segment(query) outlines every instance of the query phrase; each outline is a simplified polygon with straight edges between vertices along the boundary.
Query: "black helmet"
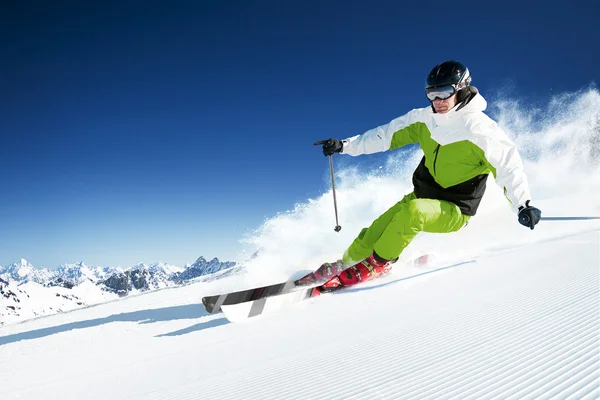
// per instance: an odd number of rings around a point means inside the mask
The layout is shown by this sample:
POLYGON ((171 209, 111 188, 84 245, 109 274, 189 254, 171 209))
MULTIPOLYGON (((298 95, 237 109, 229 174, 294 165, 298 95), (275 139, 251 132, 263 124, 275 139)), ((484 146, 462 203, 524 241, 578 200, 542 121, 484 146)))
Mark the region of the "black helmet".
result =
POLYGON ((462 63, 452 60, 450 61, 446 61, 434 67, 429 74, 426 83, 426 88, 445 86, 450 85, 457 85, 457 90, 470 85, 471 79, 469 71, 462 63))

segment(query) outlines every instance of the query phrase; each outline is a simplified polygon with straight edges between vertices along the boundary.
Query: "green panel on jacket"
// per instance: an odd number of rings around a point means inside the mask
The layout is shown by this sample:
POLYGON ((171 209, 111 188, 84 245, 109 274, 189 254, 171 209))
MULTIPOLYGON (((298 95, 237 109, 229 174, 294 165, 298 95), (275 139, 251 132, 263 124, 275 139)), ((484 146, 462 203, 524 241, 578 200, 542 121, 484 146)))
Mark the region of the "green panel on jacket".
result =
POLYGON ((467 181, 479 175, 492 173, 495 177, 495 169, 489 163, 485 157, 483 150, 473 143, 467 140, 452 143, 442 146, 431 138, 431 134, 426 124, 422 122, 416 122, 394 133, 390 149, 400 148, 408 144, 418 143, 423 151, 426 158, 426 166, 438 184, 445 188, 467 181))

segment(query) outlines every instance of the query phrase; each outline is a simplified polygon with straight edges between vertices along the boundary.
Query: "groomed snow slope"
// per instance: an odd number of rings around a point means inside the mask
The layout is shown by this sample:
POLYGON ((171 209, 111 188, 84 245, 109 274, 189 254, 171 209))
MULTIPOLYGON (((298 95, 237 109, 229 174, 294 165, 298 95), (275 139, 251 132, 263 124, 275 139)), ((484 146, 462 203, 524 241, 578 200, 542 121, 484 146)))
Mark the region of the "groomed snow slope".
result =
POLYGON ((432 272, 409 267, 364 286, 297 304, 288 311, 261 317, 241 324, 230 324, 220 314, 207 316, 200 302, 201 295, 213 292, 218 281, 162 291, 5 327, 0 330, 0 385, 3 399, 349 399, 451 399, 598 398, 600 333, 599 329, 600 239, 598 230, 521 247, 499 250, 432 272))

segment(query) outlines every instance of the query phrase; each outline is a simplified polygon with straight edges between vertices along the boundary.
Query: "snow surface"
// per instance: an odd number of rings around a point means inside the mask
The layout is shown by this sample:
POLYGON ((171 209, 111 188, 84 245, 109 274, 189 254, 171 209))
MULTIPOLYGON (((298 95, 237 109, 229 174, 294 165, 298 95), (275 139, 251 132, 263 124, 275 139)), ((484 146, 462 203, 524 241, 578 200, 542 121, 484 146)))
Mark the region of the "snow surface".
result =
POLYGON ((9 282, 8 289, 18 295, 19 303, 8 301, 0 301, 0 305, 9 304, 18 307, 16 315, 8 313, 9 309, 5 310, 0 309, 0 327, 2 323, 9 323, 42 315, 70 311, 77 308, 113 300, 118 298, 117 294, 104 291, 101 288, 90 281, 85 281, 69 290, 63 287, 56 287, 48 288, 34 282, 29 282, 19 285, 13 282, 9 282))
MULTIPOLYGON (((237 324, 228 323, 221 314, 207 315, 199 301, 202 295, 211 293, 216 282, 202 283, 147 294, 68 313, 3 327, 0 331, 0 381, 3 399, 310 399, 386 398, 407 399, 559 398, 590 399, 599 397, 598 386, 600 237, 597 230, 488 254, 448 268, 410 278, 397 274, 366 286, 310 300, 285 311, 237 324)), ((405 267, 413 275, 425 272, 405 267)))
MULTIPOLYGON (((541 222, 533 232, 519 225, 492 180, 478 215, 461 232, 443 235, 421 234, 406 250, 390 275, 367 284, 293 305, 289 309, 236 324, 229 323, 222 314, 208 315, 201 304, 202 296, 298 276, 326 260, 336 259, 360 229, 410 189, 410 175, 419 155, 382 156, 386 165, 373 176, 341 168, 338 201, 342 231, 335 234, 331 192, 266 221, 246 242, 260 250, 246 265, 246 273, 121 299, 91 307, 0 327, 0 397, 4 399, 464 399, 600 399, 600 221, 541 222), (401 263, 420 254, 433 254, 433 261, 425 266, 411 266, 401 263)), ((600 215, 600 163, 588 145, 595 142, 593 121, 600 121, 600 96, 594 88, 574 96, 563 95, 563 107, 551 105, 552 120, 540 127, 512 108, 503 109, 499 119, 511 133, 515 127, 528 134, 517 138, 524 151, 535 204, 548 216, 600 215)))

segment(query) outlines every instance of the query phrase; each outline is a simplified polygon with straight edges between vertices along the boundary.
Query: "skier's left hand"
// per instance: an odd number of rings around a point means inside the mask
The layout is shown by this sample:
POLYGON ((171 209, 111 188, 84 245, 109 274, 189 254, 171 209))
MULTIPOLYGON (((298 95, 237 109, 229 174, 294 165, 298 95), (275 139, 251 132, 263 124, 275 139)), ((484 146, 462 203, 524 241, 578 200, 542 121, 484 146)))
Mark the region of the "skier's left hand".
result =
POLYGON ((529 205, 530 200, 527 200, 524 206, 519 207, 518 218, 519 223, 533 230, 536 224, 540 221, 541 217, 541 210, 535 207, 529 205))

